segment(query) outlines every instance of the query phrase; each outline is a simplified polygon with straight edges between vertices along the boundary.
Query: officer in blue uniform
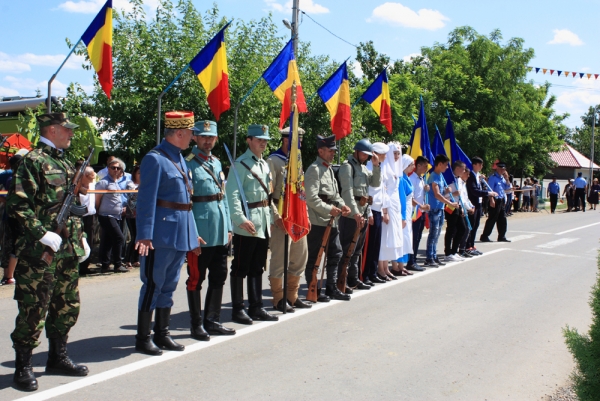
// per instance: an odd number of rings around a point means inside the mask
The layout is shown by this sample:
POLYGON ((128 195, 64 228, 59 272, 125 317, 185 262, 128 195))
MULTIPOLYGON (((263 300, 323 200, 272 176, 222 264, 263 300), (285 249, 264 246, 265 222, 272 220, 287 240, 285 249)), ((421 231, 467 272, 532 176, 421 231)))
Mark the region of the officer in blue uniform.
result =
POLYGON ((496 171, 488 180, 488 186, 494 192, 490 192, 490 202, 488 210, 488 218, 486 221, 483 232, 480 238, 480 242, 492 242, 489 237, 497 222, 498 242, 512 242, 506 238, 507 224, 505 205, 506 200, 505 193, 513 191, 506 168, 505 162, 498 161, 495 167, 496 171))
POLYGON ((217 124, 212 121, 199 121, 194 126, 199 130, 193 134, 196 145, 185 159, 193 178, 193 212, 198 234, 204 241, 200 256, 188 251, 187 260, 188 278, 186 282, 188 302, 191 321, 191 336, 197 340, 208 341, 211 335, 234 335, 236 330, 224 327, 220 323, 220 317, 223 289, 227 276, 227 266, 228 246, 232 238, 232 228, 225 191, 225 178, 220 161, 211 153, 217 141, 217 124), (202 323, 200 293, 208 269, 209 273, 205 303, 204 321, 202 323))
POLYGON ((166 113, 165 124, 165 139, 142 159, 141 168, 141 180, 138 190, 137 217, 137 235, 136 248, 141 256, 140 276, 143 284, 140 293, 138 309, 138 326, 135 349, 150 355, 160 355, 163 349, 183 351, 185 347, 173 341, 168 332, 171 308, 173 304, 173 294, 179 281, 180 271, 187 252, 194 249, 199 254, 201 240, 198 236, 192 212, 192 193, 191 174, 180 151, 187 149, 191 141, 193 132, 197 130, 194 126, 194 116, 192 112, 175 111, 166 113), (150 336, 150 328, 152 313, 156 308, 156 315, 153 342, 150 336))

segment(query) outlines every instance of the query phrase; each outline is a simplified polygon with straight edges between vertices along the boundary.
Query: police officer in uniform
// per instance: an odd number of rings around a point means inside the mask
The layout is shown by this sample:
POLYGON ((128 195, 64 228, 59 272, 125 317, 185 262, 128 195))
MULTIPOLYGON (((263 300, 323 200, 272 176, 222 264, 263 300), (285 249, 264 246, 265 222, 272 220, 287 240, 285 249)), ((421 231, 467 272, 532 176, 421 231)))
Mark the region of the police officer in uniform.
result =
POLYGON ((165 139, 144 157, 140 167, 141 181, 138 188, 136 248, 140 255, 140 277, 143 283, 140 293, 138 308, 138 324, 135 349, 145 354, 154 355, 162 354, 161 348, 177 351, 184 351, 184 346, 175 342, 168 331, 173 297, 180 275, 180 271, 187 252, 193 250, 200 252, 199 244, 203 242, 198 233, 192 211, 192 176, 180 151, 187 149, 195 132, 193 112, 184 111, 172 111, 165 114, 165 139), (153 341, 150 337, 150 326, 154 309, 156 312, 153 341))
MULTIPOLYGON (((338 185, 331 166, 337 150, 334 136, 325 137, 317 136, 318 157, 308 168, 305 174, 305 189, 311 230, 307 236, 308 255, 305 272, 306 281, 310 287, 317 257, 322 244, 324 233, 331 217, 344 216, 350 214, 350 209, 345 204, 339 193, 338 185)), ((342 249, 339 239, 339 232, 335 218, 330 233, 327 248, 326 270, 327 276, 326 287, 327 296, 321 299, 325 302, 329 302, 329 297, 339 300, 350 300, 350 296, 339 291, 336 286, 338 265, 342 255, 342 249)))
MULTIPOLYGON (((283 280, 284 270, 283 265, 284 253, 284 241, 286 234, 283 224, 282 218, 279 214, 278 209, 279 198, 284 197, 283 184, 286 166, 288 159, 290 127, 280 130, 282 141, 282 146, 268 157, 267 162, 273 178, 274 194, 271 207, 273 211, 275 225, 272 226, 272 234, 270 240, 271 257, 269 267, 269 278, 273 299, 274 308, 282 312, 285 306, 288 312, 293 312, 295 308, 311 308, 311 304, 298 299, 298 291, 300 284, 300 279, 304 271, 308 254, 306 236, 294 243, 288 236, 289 261, 287 281, 287 294, 283 294, 283 280), (284 302, 286 298, 289 305, 284 302)), ((305 131, 298 127, 298 134, 301 141, 305 131)))
POLYGON ((270 206, 273 189, 270 171, 267 163, 262 157, 269 139, 268 126, 264 125, 249 125, 247 139, 248 150, 237 159, 231 168, 236 170, 240 180, 241 188, 238 183, 233 170, 230 171, 226 185, 226 193, 234 231, 233 239, 234 255, 231 266, 230 280, 232 300, 232 321, 242 324, 252 324, 253 320, 276 321, 278 317, 270 314, 264 309, 262 299, 262 275, 266 265, 270 228, 273 223, 273 214, 270 206), (243 290, 243 280, 247 276, 249 308, 248 313, 244 307, 243 290), (248 209, 250 216, 245 216, 240 190, 245 194, 248 209))
MULTIPOLYGON (((360 233, 348 266, 347 292, 351 293, 353 288, 364 290, 370 289, 369 285, 363 283, 359 278, 359 257, 362 253, 367 225, 366 221, 369 205, 373 200, 369 198, 368 187, 379 187, 381 183, 380 172, 380 164, 377 155, 372 153, 372 145, 368 139, 362 139, 355 144, 354 151, 340 167, 338 175, 342 192, 342 198, 351 211, 350 216, 340 218, 340 240, 344 257, 349 250, 356 229, 360 227, 360 233), (374 169, 370 172, 365 165, 370 158, 374 169)), ((342 269, 343 257, 338 268, 342 269)))
POLYGON ((188 279, 186 283, 189 308, 191 320, 191 334, 193 338, 207 342, 211 335, 234 335, 236 330, 224 327, 220 323, 220 317, 223 289, 227 276, 227 264, 228 246, 232 238, 232 229, 228 206, 225 195, 225 179, 220 160, 210 153, 217 142, 217 124, 212 121, 201 121, 194 124, 199 131, 193 133, 196 145, 185 159, 188 169, 192 172, 193 190, 193 212, 199 237, 206 242, 201 245, 202 251, 200 256, 188 251, 187 259, 188 279), (205 305, 204 321, 202 323, 200 293, 202 284, 206 276, 207 268, 209 273, 205 305))
POLYGON ((51 231, 57 228, 55 222, 67 189, 73 182, 75 171, 72 165, 64 156, 64 150, 70 146, 74 128, 79 126, 71 123, 65 113, 52 113, 37 116, 41 136, 36 149, 25 155, 15 173, 7 198, 7 207, 10 217, 17 220, 22 230, 16 238, 15 251, 18 261, 14 275, 16 282, 14 299, 18 302, 18 314, 11 337, 16 354, 15 371, 13 380, 19 390, 36 391, 38 384, 32 370, 32 350, 40 344, 38 340, 44 325, 49 343, 49 348, 46 373, 74 376, 84 376, 88 374, 88 367, 73 362, 68 356, 66 345, 69 331, 76 323, 80 308, 78 285, 78 264, 89 257, 90 249, 84 236, 82 220, 78 217, 70 216, 61 235, 51 231), (52 262, 48 264, 40 258, 47 247, 55 252, 52 262))

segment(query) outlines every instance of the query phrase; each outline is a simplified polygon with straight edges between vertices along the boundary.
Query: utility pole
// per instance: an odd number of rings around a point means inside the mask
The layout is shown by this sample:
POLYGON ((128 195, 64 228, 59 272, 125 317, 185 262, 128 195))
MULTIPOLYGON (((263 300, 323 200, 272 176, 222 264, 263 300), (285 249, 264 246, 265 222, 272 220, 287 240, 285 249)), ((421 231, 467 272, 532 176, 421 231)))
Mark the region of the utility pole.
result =
POLYGON ((595 106, 594 105, 593 112, 592 130, 591 135, 591 145, 590 164, 589 179, 588 184, 591 189, 591 184, 593 180, 593 175, 594 157, 595 127, 596 116, 597 110, 595 106))
POLYGON ((300 10, 299 7, 299 0, 293 0, 293 7, 292 24, 291 35, 292 33, 293 47, 294 55, 297 59, 298 55, 297 51, 298 43, 298 33, 299 29, 298 28, 299 18, 298 18, 300 10))

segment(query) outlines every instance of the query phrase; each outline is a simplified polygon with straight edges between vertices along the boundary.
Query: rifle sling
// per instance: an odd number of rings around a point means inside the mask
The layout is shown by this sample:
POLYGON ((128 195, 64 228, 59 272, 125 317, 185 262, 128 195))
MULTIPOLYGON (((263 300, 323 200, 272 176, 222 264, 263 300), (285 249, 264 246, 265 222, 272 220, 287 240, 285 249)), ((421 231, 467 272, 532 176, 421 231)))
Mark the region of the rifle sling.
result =
POLYGON ((253 171, 251 169, 248 165, 243 162, 245 161, 240 161, 241 164, 252 174, 254 178, 258 180, 259 183, 267 195, 268 198, 271 198, 272 195, 270 193, 267 187, 261 178, 253 171))
POLYGON ((218 180, 214 173, 209 168, 204 165, 204 160, 203 160, 196 155, 194 155, 194 158, 199 164, 212 178, 220 189, 220 193, 223 194, 222 185, 218 180))
POLYGON ((191 187, 187 177, 185 173, 180 167, 170 156, 167 152, 161 149, 155 149, 155 151, 157 151, 171 161, 172 163, 181 174, 184 180, 187 190, 190 195, 192 195, 193 191, 191 187))

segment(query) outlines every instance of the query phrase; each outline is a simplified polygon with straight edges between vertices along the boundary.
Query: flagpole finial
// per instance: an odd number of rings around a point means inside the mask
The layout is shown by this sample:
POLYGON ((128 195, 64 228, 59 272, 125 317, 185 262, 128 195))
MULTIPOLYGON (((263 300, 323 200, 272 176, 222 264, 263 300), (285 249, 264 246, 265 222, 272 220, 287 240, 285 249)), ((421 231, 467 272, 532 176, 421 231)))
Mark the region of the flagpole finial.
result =
POLYGON ((423 102, 423 97, 421 93, 420 96, 420 101, 423 102))
POLYGON ((439 131, 439 129, 436 123, 435 125, 436 131, 439 131))
POLYGON ((450 117, 450 115, 448 110, 446 110, 446 115, 449 119, 450 117))

